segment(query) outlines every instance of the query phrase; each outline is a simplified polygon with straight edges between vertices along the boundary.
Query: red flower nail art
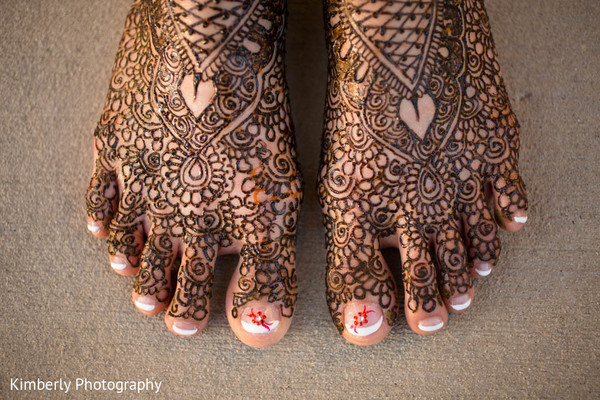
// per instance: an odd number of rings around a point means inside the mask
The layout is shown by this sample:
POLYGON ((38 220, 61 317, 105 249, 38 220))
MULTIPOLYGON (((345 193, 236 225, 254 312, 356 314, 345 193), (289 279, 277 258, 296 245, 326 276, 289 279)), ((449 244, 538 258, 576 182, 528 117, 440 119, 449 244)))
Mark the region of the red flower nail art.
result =
POLYGON ((353 331, 358 334, 357 329, 357 327, 362 327, 362 326, 367 324, 368 322, 368 313, 375 312, 372 310, 367 310, 366 306, 365 304, 363 311, 359 312, 358 314, 354 316, 354 321, 352 327, 353 331))
POLYGON ((265 314, 258 310, 255 314, 252 308, 250 314, 247 314, 247 316, 252 318, 252 322, 256 325, 265 327, 269 332, 270 330, 269 326, 272 325, 272 321, 271 323, 266 322, 267 318, 265 314))

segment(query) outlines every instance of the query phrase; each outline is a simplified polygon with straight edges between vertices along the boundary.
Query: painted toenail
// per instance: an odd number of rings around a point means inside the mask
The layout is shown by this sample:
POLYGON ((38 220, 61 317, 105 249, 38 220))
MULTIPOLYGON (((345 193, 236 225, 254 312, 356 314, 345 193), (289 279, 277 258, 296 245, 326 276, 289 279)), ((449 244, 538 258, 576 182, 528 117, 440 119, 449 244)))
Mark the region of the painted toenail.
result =
POLYGON ((528 218, 527 216, 517 216, 513 218, 514 222, 515 222, 523 224, 527 222, 528 218))
POLYGON ((173 331, 181 335, 188 336, 195 335, 198 331, 198 329, 194 324, 186 322, 175 322, 172 326, 173 331))
POLYGON ((92 233, 96 233, 100 231, 101 230, 100 226, 88 224, 88 230, 92 232, 92 233))
POLYGON ((427 332, 431 332, 436 331, 442 328, 444 324, 443 320, 441 318, 437 317, 432 317, 419 322, 418 326, 420 330, 427 332))
POLYGON ((258 308, 250 307, 242 310, 241 319, 241 325, 246 332, 253 333, 269 333, 275 331, 279 325, 278 314, 274 307, 264 307, 258 308))
POLYGON ((480 264, 475 267, 475 271, 481 276, 487 276, 491 273, 492 269, 491 270, 491 265, 487 263, 483 263, 481 264, 480 264))
POLYGON ((125 269, 127 266, 127 265, 124 261, 120 260, 116 261, 111 261, 111 267, 116 270, 120 271, 125 269))
POLYGON ((466 294, 465 294, 450 299, 450 305, 453 309, 457 311, 461 311, 469 307, 471 303, 471 298, 466 294))
POLYGON ((150 311, 154 310, 156 306, 152 300, 141 298, 139 298, 134 301, 137 308, 138 308, 145 311, 150 311))
POLYGON ((379 306, 372 304, 350 304, 345 307, 344 314, 345 326, 348 331, 354 335, 359 336, 368 336, 379 330, 383 323, 383 314, 379 306))

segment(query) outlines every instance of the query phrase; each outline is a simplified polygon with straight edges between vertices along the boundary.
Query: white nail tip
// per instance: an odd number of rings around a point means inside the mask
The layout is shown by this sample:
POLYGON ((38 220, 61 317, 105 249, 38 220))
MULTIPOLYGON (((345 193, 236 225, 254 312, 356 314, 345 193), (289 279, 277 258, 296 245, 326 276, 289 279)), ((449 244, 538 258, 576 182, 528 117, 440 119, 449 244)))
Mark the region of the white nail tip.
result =
POLYGON ((116 270, 124 270, 127 266, 126 264, 122 263, 111 262, 111 267, 116 270))
POLYGON ((431 332, 436 331, 442 328, 444 324, 443 320, 442 322, 439 323, 434 325, 422 325, 420 322, 418 325, 419 329, 426 332, 431 332))
POLYGON ((249 333, 266 333, 274 331, 278 327, 279 323, 279 321, 275 321, 271 322, 268 328, 262 325, 258 325, 241 320, 241 324, 244 330, 249 333))
POLYGON ((171 326, 175 332, 181 335, 189 336, 192 335, 196 334, 198 331, 198 329, 197 328, 191 329, 185 329, 177 327, 175 324, 171 326))
POLYGON ((136 307, 142 310, 147 311, 151 311, 155 309, 155 305, 153 304, 147 304, 136 301, 135 302, 136 307))
POLYGON ((451 305, 452 308, 457 311, 461 311, 469 307, 471 303, 471 299, 468 299, 465 303, 461 304, 459 304, 451 305))
POLYGON ((92 233, 96 233, 100 231, 101 228, 98 226, 92 225, 88 225, 88 230, 92 232, 92 233))
POLYGON ((379 320, 374 324, 370 326, 364 327, 357 327, 355 332, 353 325, 354 324, 346 324, 346 328, 347 328, 349 332, 356 336, 367 336, 377 331, 381 326, 383 322, 383 316, 380 316, 379 320))
POLYGON ((522 216, 524 217, 514 217, 514 220, 515 222, 523 224, 527 222, 528 218, 527 216, 522 216))
POLYGON ((475 268, 475 271, 481 276, 487 276, 491 273, 491 269, 484 270, 475 268))

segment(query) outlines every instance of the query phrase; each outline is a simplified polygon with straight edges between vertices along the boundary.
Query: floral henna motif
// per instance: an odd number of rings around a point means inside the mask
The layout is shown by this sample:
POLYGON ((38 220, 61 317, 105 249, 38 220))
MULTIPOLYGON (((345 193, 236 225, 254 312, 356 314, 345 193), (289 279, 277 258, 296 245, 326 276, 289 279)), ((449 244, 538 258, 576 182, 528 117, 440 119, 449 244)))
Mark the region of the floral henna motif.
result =
POLYGON ((274 323, 271 323, 267 322, 267 318, 265 314, 264 315, 261 311, 257 311, 255 314, 252 308, 251 311, 247 316, 251 318, 252 318, 252 323, 258 326, 261 326, 267 329, 267 332, 271 330, 270 326, 274 323))
POLYGON ((141 267, 135 283, 135 292, 165 302, 174 296, 169 312, 173 317, 206 319, 213 276, 213 264, 219 249, 238 244, 242 249, 241 276, 234 294, 235 310, 253 299, 265 297, 271 302, 281 302, 283 315, 292 316, 296 298, 295 243, 297 220, 302 194, 302 181, 296 160, 295 145, 284 73, 285 1, 136 0, 128 17, 124 34, 117 56, 105 109, 95 133, 96 162, 87 197, 88 215, 109 229, 109 253, 124 255, 132 265, 141 267), (180 255, 182 259, 176 289, 170 287, 171 269, 180 255), (143 222, 149 220, 149 231, 144 233, 143 222))
POLYGON ((328 256, 328 301, 335 325, 342 331, 342 305, 353 299, 376 298, 387 313, 388 324, 393 324, 399 305, 390 306, 395 290, 393 280, 382 264, 378 243, 380 238, 396 234, 403 256, 403 267, 408 309, 432 311, 442 304, 441 297, 466 292, 472 283, 468 276, 474 260, 489 261, 498 257, 499 247, 495 224, 488 209, 484 189, 489 183, 499 193, 498 206, 504 219, 517 209, 526 209, 525 189, 518 173, 519 127, 506 94, 485 10, 481 0, 324 0, 330 63, 319 191, 327 234, 328 256))
POLYGON ((368 324, 368 313, 371 313, 375 311, 371 310, 367 310, 367 306, 364 306, 363 311, 359 312, 358 314, 354 316, 354 321, 352 327, 352 328, 357 335, 358 333, 357 328, 361 327, 364 325, 368 324))

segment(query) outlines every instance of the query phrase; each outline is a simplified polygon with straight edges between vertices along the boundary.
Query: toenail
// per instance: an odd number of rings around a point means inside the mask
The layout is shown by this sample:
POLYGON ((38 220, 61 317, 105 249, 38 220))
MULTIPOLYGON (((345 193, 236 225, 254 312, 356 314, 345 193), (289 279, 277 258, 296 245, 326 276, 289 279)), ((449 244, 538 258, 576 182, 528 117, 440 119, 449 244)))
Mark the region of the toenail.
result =
POLYGON ((92 232, 93 233, 97 233, 101 230, 100 226, 89 224, 88 225, 88 230, 92 232))
POLYGON ((475 270, 479 275, 484 276, 488 276, 491 272, 492 271, 491 266, 489 263, 481 263, 475 267, 475 270))
POLYGON ((374 304, 349 304, 345 306, 344 315, 345 326, 348 331, 354 335, 359 336, 368 336, 379 330, 383 323, 383 313, 380 307, 374 304))
POLYGON ((516 216, 513 218, 514 222, 515 222, 519 223, 524 224, 527 222, 528 218, 527 216, 516 216))
POLYGON ((279 324, 279 314, 275 307, 267 306, 260 306, 256 307, 247 307, 241 311, 241 325, 246 332, 253 333, 269 333, 275 331, 279 324))
POLYGON ((122 260, 114 260, 116 261, 111 261, 111 267, 114 269, 119 271, 124 270, 127 266, 127 264, 122 260))
POLYGON ((198 329, 195 324, 187 322, 175 322, 172 326, 173 331, 181 335, 188 336, 195 335, 198 331, 198 329))
POLYGON ((419 322, 418 326, 420 330, 427 332, 431 332, 436 331, 442 328, 444 324, 443 320, 441 318, 437 317, 432 317, 419 322))
POLYGON ((469 307, 471 303, 471 298, 467 295, 469 294, 463 294, 465 295, 461 295, 451 298, 450 301, 450 305, 453 309, 457 311, 461 311, 469 307))
POLYGON ((150 311, 154 310, 156 306, 154 302, 151 299, 139 298, 135 300, 134 300, 136 307, 142 310, 146 311, 150 311))

